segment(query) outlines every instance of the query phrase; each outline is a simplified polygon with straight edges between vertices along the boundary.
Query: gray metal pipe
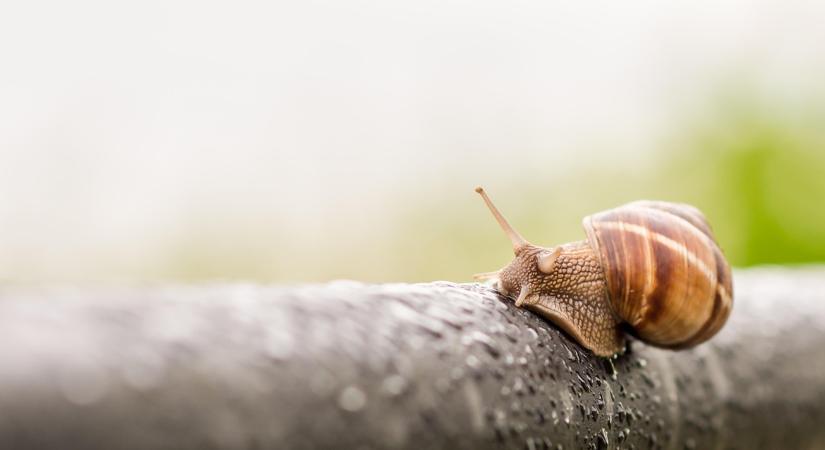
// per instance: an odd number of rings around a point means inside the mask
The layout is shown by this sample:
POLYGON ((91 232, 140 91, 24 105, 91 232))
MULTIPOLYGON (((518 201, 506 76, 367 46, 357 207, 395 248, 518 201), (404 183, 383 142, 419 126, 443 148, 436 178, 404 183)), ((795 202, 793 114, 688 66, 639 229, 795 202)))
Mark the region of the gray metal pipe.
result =
POLYGON ((633 342, 629 353, 610 363, 589 354, 548 323, 481 285, 448 283, 368 285, 350 282, 303 286, 218 285, 98 290, 7 288, 0 289, 0 448, 16 449, 401 448, 648 448, 681 449, 825 448, 825 269, 758 269, 735 273, 736 303, 729 323, 717 338, 691 351, 669 352, 633 342))

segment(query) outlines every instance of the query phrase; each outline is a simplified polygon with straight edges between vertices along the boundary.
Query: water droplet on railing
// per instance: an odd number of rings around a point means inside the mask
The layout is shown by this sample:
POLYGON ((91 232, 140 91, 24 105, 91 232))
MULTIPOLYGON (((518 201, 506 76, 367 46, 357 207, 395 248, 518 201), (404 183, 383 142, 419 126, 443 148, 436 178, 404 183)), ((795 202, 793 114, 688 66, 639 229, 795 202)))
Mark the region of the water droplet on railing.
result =
POLYGON ((489 354, 494 358, 498 358, 501 354, 500 350, 493 339, 485 333, 479 331, 475 331, 462 337, 462 343, 467 346, 477 343, 489 354))
POLYGON ((356 412, 362 409, 366 404, 367 399, 365 393, 360 388, 353 386, 348 386, 342 390, 338 398, 338 404, 341 409, 351 412, 356 412))
POLYGON ((387 377, 383 380, 381 387, 383 392, 391 396, 397 396, 403 394, 406 390, 408 386, 408 382, 405 378, 400 375, 395 374, 387 377))

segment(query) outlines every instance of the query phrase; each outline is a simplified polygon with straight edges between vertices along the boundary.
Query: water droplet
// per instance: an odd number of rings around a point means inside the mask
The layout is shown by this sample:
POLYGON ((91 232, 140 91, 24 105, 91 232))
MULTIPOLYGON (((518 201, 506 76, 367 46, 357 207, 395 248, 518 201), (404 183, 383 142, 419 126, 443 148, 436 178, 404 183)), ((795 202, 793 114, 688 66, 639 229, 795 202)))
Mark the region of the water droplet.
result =
POLYGON ((475 331, 470 334, 462 337, 462 343, 465 345, 472 345, 473 343, 477 343, 485 349, 492 357, 497 358, 500 356, 501 352, 493 339, 485 333, 479 331, 475 331))
POLYGON ((415 322, 417 326, 427 332, 436 337, 442 337, 444 332, 444 326, 442 322, 436 320, 426 316, 421 315, 417 318, 415 322))
POLYGON ((608 437, 607 432, 603 427, 599 433, 597 433, 597 440, 598 448, 601 449, 607 449, 609 445, 609 441, 608 437))
POLYGON ((513 324, 509 324, 505 326, 505 336, 513 343, 517 342, 518 338, 521 333, 519 327, 513 324))
POLYGON ((473 369, 477 369, 481 366, 481 362, 480 361, 477 357, 473 355, 469 355, 466 359, 466 363, 469 367, 473 369))
POLYGON ((532 340, 535 340, 539 338, 538 334, 535 329, 531 327, 527 327, 527 333, 528 337, 532 340))
POLYGON ((408 381, 400 375, 395 374, 387 377, 383 380, 382 385, 382 391, 391 396, 396 396, 400 395, 405 392, 408 385, 408 381))
POLYGON ((427 309, 427 313, 431 316, 439 320, 443 323, 455 329, 459 330, 463 329, 464 325, 457 316, 449 311, 440 308, 436 308, 431 306, 431 307, 427 309))
POLYGON ((475 433, 482 433, 484 430, 484 410, 482 397, 477 385, 474 383, 464 383, 464 393, 469 412, 470 421, 472 429, 475 433))
POLYGON ((507 365, 511 365, 514 364, 515 360, 514 356, 511 354, 509 353, 505 355, 505 362, 507 365))
POLYGON ((560 397, 562 405, 564 409, 563 414, 565 423, 570 425, 570 419, 572 415, 574 410, 572 401, 573 401, 572 397, 569 391, 565 389, 560 391, 560 397))
POLYGON ((338 398, 338 404, 341 409, 351 412, 356 412, 362 409, 366 404, 367 399, 365 393, 357 387, 353 386, 348 386, 342 390, 338 398))
POLYGON ((604 360, 604 365, 613 380, 617 380, 617 373, 613 360, 608 358, 604 360))
POLYGON ((283 330, 271 332, 267 337, 265 345, 267 354, 274 359, 279 360, 286 360, 292 355, 295 343, 293 337, 287 332, 283 330))
POLYGON ((596 421, 598 420, 599 413, 598 411, 595 407, 591 407, 589 411, 588 410, 588 414, 591 419, 591 420, 596 421))
POLYGON ((521 395, 524 391, 524 383, 521 377, 516 377, 513 384, 513 391, 517 394, 521 395))
POLYGON ((397 317, 403 321, 408 322, 412 322, 417 320, 419 313, 410 307, 402 303, 396 302, 398 303, 392 303, 390 309, 393 314, 397 317))

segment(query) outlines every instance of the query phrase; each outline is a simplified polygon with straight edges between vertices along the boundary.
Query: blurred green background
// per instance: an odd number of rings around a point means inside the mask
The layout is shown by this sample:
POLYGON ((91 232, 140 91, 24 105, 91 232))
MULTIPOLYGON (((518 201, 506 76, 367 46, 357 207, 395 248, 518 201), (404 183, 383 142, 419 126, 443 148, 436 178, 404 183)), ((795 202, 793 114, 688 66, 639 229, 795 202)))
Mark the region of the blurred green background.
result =
MULTIPOLYGON (((662 151, 651 161, 638 161, 638 167, 609 167, 596 163, 574 171, 557 173, 550 168, 537 167, 501 192, 494 192, 494 199, 520 232, 533 242, 548 245, 585 238, 580 219, 589 213, 638 199, 663 199, 689 203, 700 207, 709 219, 720 243, 732 264, 741 267, 770 264, 796 265, 825 262, 825 117, 822 99, 812 99, 810 104, 793 106, 761 101, 756 93, 731 90, 720 93, 713 108, 677 123, 674 133, 661 140, 662 151)), ((439 202, 442 213, 434 209, 415 213, 411 219, 410 235, 419 235, 425 229, 427 249, 422 249, 419 242, 406 242, 401 252, 416 255, 417 278, 426 279, 446 273, 455 278, 462 278, 456 267, 498 268, 510 260, 509 243, 478 200, 473 200, 464 185, 464 206, 452 199, 448 205, 439 202), (449 210, 448 218, 440 215, 449 210), (433 229, 433 217, 438 225, 433 229)))
POLYGON ((53 1, 51 16, 23 3, 0 19, 0 40, 9 68, 0 75, 0 281, 30 283, 55 282, 85 283, 232 280, 298 282, 348 278, 372 281, 468 280, 472 273, 498 269, 511 259, 509 245, 472 188, 482 184, 514 226, 533 243, 547 245, 582 239, 581 217, 637 198, 689 202, 704 211, 734 266, 825 262, 825 6, 805 1, 765 2, 583 3, 525 1, 517 4, 417 2, 279 2, 239 6, 183 1, 116 6, 90 1, 68 6, 53 1))

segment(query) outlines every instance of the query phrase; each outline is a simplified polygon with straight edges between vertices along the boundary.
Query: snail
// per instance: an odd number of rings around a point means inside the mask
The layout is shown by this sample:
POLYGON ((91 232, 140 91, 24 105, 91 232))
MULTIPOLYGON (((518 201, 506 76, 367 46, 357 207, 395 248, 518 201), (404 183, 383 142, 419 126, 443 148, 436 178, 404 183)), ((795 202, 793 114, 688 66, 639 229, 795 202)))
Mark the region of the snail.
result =
POLYGON ((558 326, 579 343, 597 355, 609 357, 625 350, 625 330, 647 344, 670 349, 690 348, 707 340, 720 330, 730 314, 733 300, 731 270, 702 213, 691 205, 658 201, 636 201, 585 217, 583 223, 587 239, 546 248, 531 244, 512 228, 482 188, 475 188, 512 243, 515 257, 509 265, 495 272, 476 274, 475 279, 495 279, 495 289, 503 295, 515 299, 516 306, 528 308, 558 326))

